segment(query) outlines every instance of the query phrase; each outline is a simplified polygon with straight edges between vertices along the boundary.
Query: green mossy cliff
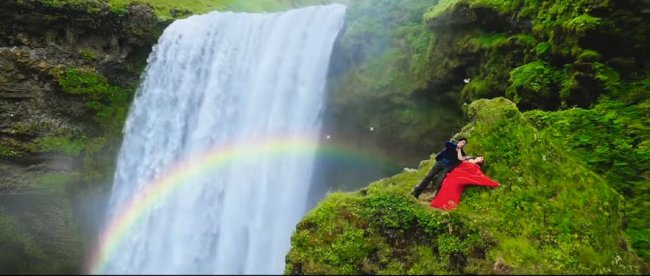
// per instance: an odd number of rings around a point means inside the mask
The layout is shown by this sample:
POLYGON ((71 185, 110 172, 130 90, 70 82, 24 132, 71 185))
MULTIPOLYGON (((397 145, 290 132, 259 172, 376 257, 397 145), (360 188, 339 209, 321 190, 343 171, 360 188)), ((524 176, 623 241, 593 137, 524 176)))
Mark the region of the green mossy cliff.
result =
POLYGON ((431 54, 437 50, 431 47, 436 35, 422 20, 422 14, 437 1, 423 0, 360 0, 349 2, 345 27, 336 43, 330 68, 329 99, 325 121, 325 130, 338 140, 355 142, 365 150, 377 152, 401 163, 414 165, 429 154, 430 148, 436 146, 438 141, 446 139, 460 125, 457 119, 463 114, 455 91, 432 90, 430 69, 432 65, 431 54))
POLYGON ((510 98, 523 110, 537 109, 552 110, 574 107, 593 107, 601 95, 620 96, 627 91, 626 84, 646 78, 650 56, 644 49, 650 44, 647 34, 650 30, 647 23, 650 18, 650 4, 644 1, 627 0, 615 1, 566 1, 562 0, 542 1, 458 0, 444 0, 424 14, 425 21, 437 34, 432 57, 432 85, 443 90, 449 89, 461 91, 461 101, 468 102, 476 99, 503 96, 510 98), (468 85, 457 81, 464 78, 472 80, 468 85))
POLYGON ((119 13, 90 1, 72 6, 50 1, 12 1, 0 1, 0 274, 78 273, 90 240, 91 224, 87 221, 99 216, 99 202, 95 203, 97 209, 78 205, 80 199, 88 198, 88 189, 106 189, 111 178, 126 112, 153 44, 167 22, 158 20, 149 6, 131 5, 119 13))
POLYGON ((552 140, 532 126, 512 102, 503 98, 490 100, 477 100, 468 107, 468 115, 471 121, 459 134, 469 139, 467 153, 484 155, 487 161, 483 169, 485 173, 500 182, 501 186, 493 189, 478 187, 467 188, 457 211, 445 212, 430 208, 427 201, 418 201, 409 194, 413 186, 424 177, 433 164, 433 159, 423 161, 417 171, 409 171, 372 183, 369 187, 353 193, 335 193, 328 196, 299 223, 292 237, 292 247, 287 256, 286 274, 445 274, 449 273, 578 274, 639 274, 642 260, 630 249, 628 240, 621 226, 624 199, 603 178, 582 164, 577 157, 567 153, 552 140))
MULTIPOLYGON (((401 48, 392 44, 389 49, 402 49, 425 67, 411 78, 423 77, 424 82, 411 81, 411 85, 423 85, 418 89, 404 88, 408 97, 400 97, 380 89, 368 89, 361 98, 385 103, 380 113, 390 114, 391 108, 414 98, 430 108, 451 98, 474 120, 461 133, 470 137, 469 152, 485 154, 488 159, 487 173, 502 182, 503 186, 492 191, 481 188, 469 189, 459 210, 446 214, 417 205, 407 192, 424 177, 434 160, 424 161, 417 172, 407 172, 376 182, 356 193, 332 193, 299 224, 292 240, 292 249, 287 258, 287 273, 619 273, 647 273, 650 244, 649 208, 650 172, 649 132, 650 57, 645 49, 649 48, 650 4, 646 1, 576 1, 554 0, 532 1, 470 0, 447 0, 430 3, 430 8, 422 11, 424 23, 433 31, 428 48, 401 48), (507 105, 501 97, 509 98, 507 105)), ((421 144, 429 145, 435 140, 430 131, 422 136, 421 144)), ((405 132, 395 131, 385 141, 399 141, 405 132)), ((388 70, 380 67, 359 72, 360 76, 388 70)), ((395 80, 381 77, 374 84, 380 87, 395 80)), ((400 37, 417 37, 419 33, 414 31, 400 37)))
POLYGON ((442 1, 424 14, 425 22, 435 31, 436 39, 433 44, 431 73, 433 90, 456 91, 461 102, 468 103, 477 99, 503 96, 509 98, 523 111, 532 110, 527 117, 546 135, 566 151, 579 157, 587 167, 604 176, 610 185, 626 198, 624 227, 631 239, 633 247, 647 262, 650 258, 650 225, 645 218, 650 217, 650 210, 647 206, 650 183, 649 142, 648 99, 650 95, 650 56, 646 50, 650 45, 650 3, 646 1, 623 0, 619 1, 529 1, 459 0, 455 1, 442 1), (457 81, 465 78, 467 83, 457 81))

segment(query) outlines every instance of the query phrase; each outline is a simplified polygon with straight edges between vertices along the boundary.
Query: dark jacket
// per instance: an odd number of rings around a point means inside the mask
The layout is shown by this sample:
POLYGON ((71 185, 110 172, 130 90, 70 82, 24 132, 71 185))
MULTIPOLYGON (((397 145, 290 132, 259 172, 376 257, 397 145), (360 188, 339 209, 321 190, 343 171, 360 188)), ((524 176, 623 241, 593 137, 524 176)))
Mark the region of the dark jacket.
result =
MULTIPOLYGON (((435 158, 438 162, 442 162, 446 166, 454 166, 460 163, 460 161, 457 156, 456 149, 457 145, 454 143, 450 141, 449 141, 445 143, 445 149, 438 153, 435 158)), ((461 149, 461 152, 464 157, 466 155, 463 149, 461 149)))

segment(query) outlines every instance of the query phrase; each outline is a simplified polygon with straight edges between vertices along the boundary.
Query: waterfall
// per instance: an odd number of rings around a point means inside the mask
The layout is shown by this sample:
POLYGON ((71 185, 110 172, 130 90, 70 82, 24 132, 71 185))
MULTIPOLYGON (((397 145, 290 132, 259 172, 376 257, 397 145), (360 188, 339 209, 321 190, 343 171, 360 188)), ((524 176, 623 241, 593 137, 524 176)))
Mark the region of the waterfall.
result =
POLYGON ((125 125, 123 143, 120 150, 108 212, 107 225, 115 224, 129 213, 135 218, 132 224, 115 226, 121 236, 108 237, 112 250, 103 254, 102 269, 95 272, 110 274, 251 274, 255 273, 278 274, 283 272, 292 232, 306 210, 306 203, 314 165, 315 151, 306 153, 287 149, 279 153, 255 143, 287 137, 298 137, 316 145, 319 141, 327 71, 333 44, 343 24, 346 6, 335 4, 295 9, 280 13, 252 14, 248 13, 214 12, 175 21, 163 33, 149 58, 144 80, 136 95, 125 125), (156 192, 155 184, 178 187, 166 195, 150 195, 151 203, 137 205, 146 199, 143 191, 156 192), (232 148, 252 149, 247 155, 226 151, 232 148), (224 145, 224 152, 214 150, 224 145))

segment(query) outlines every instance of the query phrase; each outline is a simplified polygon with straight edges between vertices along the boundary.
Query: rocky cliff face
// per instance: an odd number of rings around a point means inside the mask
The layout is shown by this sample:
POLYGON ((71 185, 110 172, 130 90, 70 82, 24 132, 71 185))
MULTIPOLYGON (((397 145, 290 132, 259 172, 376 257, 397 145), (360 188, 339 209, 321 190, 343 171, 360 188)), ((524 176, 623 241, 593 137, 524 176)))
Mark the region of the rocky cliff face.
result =
MULTIPOLYGON (((109 107, 112 103, 107 97, 91 95, 97 91, 93 86, 104 85, 122 88, 121 92, 128 98, 135 88, 146 58, 157 36, 156 20, 150 8, 143 6, 131 6, 126 14, 120 15, 104 10, 95 11, 81 7, 76 9, 50 7, 39 2, 9 1, 0 5, 0 61, 2 74, 0 78, 0 134, 3 138, 0 144, 0 156, 12 170, 5 170, 1 177, 8 177, 27 168, 41 167, 52 170, 70 170, 75 165, 74 160, 87 146, 78 142, 84 139, 100 137, 120 129, 102 129, 91 119, 97 115, 97 109, 88 103, 91 97, 109 107), (78 85, 89 89, 87 94, 76 93, 64 85, 65 77, 77 78, 78 85), (85 75, 69 76, 70 70, 84 70, 85 75), (100 78, 96 80, 81 79, 90 77, 100 78)), ((10 185, 0 185, 0 190, 15 189, 22 176, 10 181, 1 181, 10 185)))
POLYGON ((81 259, 84 241, 79 232, 79 214, 73 213, 74 199, 88 187, 96 186, 109 181, 128 103, 134 92, 152 46, 166 23, 158 22, 149 6, 130 5, 126 13, 113 13, 105 6, 91 3, 72 7, 48 5, 46 1, 11 1, 0 2, 0 198, 0 218, 9 226, 0 228, 0 244, 3 248, 0 254, 0 271, 6 273, 75 272, 81 259))

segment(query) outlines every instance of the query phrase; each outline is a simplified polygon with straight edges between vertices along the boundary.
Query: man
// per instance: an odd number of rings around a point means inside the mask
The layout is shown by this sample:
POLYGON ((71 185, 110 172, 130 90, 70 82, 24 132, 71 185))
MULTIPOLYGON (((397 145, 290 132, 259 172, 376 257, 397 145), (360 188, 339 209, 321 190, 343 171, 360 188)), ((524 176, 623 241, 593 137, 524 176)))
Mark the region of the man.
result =
POLYGON ((412 195, 417 198, 422 193, 437 174, 439 174, 439 176, 434 183, 434 187, 437 193, 439 189, 443 179, 453 168, 460 164, 460 160, 458 158, 456 150, 461 149, 461 155, 467 157, 463 149, 467 142, 467 138, 459 138, 457 144, 450 141, 445 143, 445 149, 442 151, 435 157, 436 163, 425 178, 413 189, 412 195))

